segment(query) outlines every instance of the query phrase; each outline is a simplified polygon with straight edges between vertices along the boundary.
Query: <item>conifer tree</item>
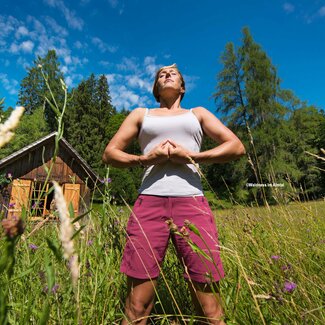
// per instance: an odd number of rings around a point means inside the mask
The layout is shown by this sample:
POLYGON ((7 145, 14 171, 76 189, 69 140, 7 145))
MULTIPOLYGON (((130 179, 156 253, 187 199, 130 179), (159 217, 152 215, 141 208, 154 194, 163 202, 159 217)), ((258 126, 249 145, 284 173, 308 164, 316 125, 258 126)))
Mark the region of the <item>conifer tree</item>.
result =
POLYGON ((115 112, 115 108, 112 106, 106 77, 103 75, 98 78, 92 73, 87 80, 83 80, 72 92, 72 99, 67 109, 67 113, 65 119, 65 135, 67 139, 76 149, 81 155, 95 170, 101 174, 104 168, 101 159, 102 154, 108 141, 107 128, 110 119, 115 112))
POLYGON ((47 78, 55 99, 61 108, 64 99, 60 79, 64 80, 63 74, 60 68, 60 64, 55 50, 49 50, 45 56, 43 57, 38 56, 33 66, 27 69, 27 75, 21 82, 18 98, 18 104, 25 107, 25 114, 32 114, 37 109, 44 106, 45 117, 50 130, 53 131, 57 128, 55 116, 54 112, 45 100, 45 96, 52 100, 51 96, 41 73, 40 66, 41 66, 47 78))
MULTIPOLYGON (((297 162, 298 158, 295 151, 291 152, 293 142, 299 146, 306 146, 308 141, 299 137, 293 128, 294 122, 289 120, 295 109, 303 107, 301 102, 289 91, 281 89, 276 69, 263 49, 253 39, 248 29, 244 27, 242 45, 236 49, 232 43, 228 43, 221 58, 223 68, 218 75, 218 82, 214 96, 216 101, 217 111, 223 114, 224 120, 230 128, 234 130, 246 146, 247 156, 246 165, 241 160, 220 168, 220 177, 225 174, 228 187, 230 182, 236 180, 236 184, 231 184, 234 191, 241 197, 248 197, 247 188, 245 193, 244 184, 249 182, 262 184, 269 183, 286 183, 294 179, 296 185, 300 186, 301 182, 308 183, 307 187, 317 188, 309 182, 304 182, 304 177, 300 171, 301 166, 297 162)), ((265 203, 273 199, 272 187, 267 188, 262 187, 249 190, 252 199, 257 199, 265 203)), ((218 185, 222 186, 221 181, 217 180, 218 185)), ((214 170, 218 179, 218 171, 214 170)), ((311 179, 315 178, 310 175, 311 179)))

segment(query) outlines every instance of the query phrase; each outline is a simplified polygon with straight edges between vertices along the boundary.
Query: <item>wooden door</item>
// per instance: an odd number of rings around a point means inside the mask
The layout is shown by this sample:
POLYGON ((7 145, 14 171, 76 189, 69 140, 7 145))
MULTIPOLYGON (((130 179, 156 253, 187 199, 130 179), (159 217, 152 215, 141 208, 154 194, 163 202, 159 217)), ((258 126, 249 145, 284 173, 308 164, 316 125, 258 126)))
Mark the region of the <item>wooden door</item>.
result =
POLYGON ((22 212, 23 207, 24 208, 28 211, 31 186, 31 180, 25 180, 15 179, 12 183, 12 187, 8 212, 8 217, 15 216, 20 217, 22 212))
POLYGON ((77 217, 79 208, 80 190, 80 184, 74 184, 66 183, 64 184, 63 185, 63 191, 67 206, 69 209, 70 203, 71 203, 73 207, 75 217, 76 215, 77 217))

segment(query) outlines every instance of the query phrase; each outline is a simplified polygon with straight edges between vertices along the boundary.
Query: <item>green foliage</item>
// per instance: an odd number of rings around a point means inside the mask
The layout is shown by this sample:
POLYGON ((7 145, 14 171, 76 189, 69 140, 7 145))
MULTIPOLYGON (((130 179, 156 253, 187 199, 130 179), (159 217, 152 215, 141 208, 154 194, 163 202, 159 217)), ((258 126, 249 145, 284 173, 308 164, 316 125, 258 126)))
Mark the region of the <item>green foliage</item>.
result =
POLYGON ((260 45, 255 42, 248 29, 244 27, 242 45, 236 49, 232 43, 228 43, 221 57, 221 61, 224 67, 218 74, 218 82, 214 96, 216 101, 217 111, 223 114, 224 120, 243 142, 247 152, 247 160, 242 159, 223 166, 209 166, 206 170, 210 182, 215 190, 224 194, 230 191, 232 198, 239 201, 251 202, 276 203, 275 191, 271 186, 267 188, 245 188, 245 183, 269 184, 278 183, 285 184, 284 191, 293 197, 297 195, 291 191, 291 183, 297 188, 303 188, 298 195, 316 198, 321 195, 320 174, 319 170, 315 169, 315 159, 306 154, 306 150, 313 153, 317 152, 318 129, 323 118, 322 114, 315 108, 299 101, 291 91, 281 89, 276 70, 270 59, 260 45))
POLYGON ((78 152, 88 163, 95 170, 101 175, 104 175, 105 169, 101 161, 101 157, 105 147, 108 142, 107 127, 109 125, 110 119, 115 113, 115 108, 112 106, 106 77, 103 75, 97 79, 93 73, 87 80, 83 80, 72 92, 72 98, 68 104, 65 120, 65 137, 78 152))
POLYGON ((127 169, 110 168, 110 176, 112 180, 111 194, 114 198, 114 200, 120 204, 124 203, 123 198, 127 202, 131 203, 135 201, 138 194, 136 184, 133 177, 132 172, 127 169))
POLYGON ((62 89, 60 79, 64 80, 63 74, 60 68, 60 64, 55 50, 49 50, 45 56, 43 57, 38 56, 33 66, 27 69, 27 75, 21 82, 21 87, 19 92, 19 96, 18 104, 25 107, 26 114, 32 114, 37 109, 41 107, 45 107, 45 118, 51 132, 57 129, 57 124, 55 114, 49 104, 46 101, 44 97, 51 98, 49 90, 42 75, 41 66, 48 79, 49 85, 57 103, 58 107, 62 107, 64 99, 64 94, 62 93, 62 89))

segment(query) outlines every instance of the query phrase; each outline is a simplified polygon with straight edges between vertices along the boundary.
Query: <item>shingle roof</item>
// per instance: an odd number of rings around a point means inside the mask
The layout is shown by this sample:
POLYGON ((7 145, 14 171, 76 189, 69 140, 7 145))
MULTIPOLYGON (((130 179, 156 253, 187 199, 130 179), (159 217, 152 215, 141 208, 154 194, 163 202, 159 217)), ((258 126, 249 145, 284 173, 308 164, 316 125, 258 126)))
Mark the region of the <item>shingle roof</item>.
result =
MULTIPOLYGON (((54 141, 58 134, 57 130, 32 143, 15 152, 4 158, 0 160, 0 169, 25 155, 29 150, 38 148, 44 145, 49 142, 54 141)), ((60 140, 59 145, 63 146, 73 157, 75 157, 78 162, 82 167, 94 183, 100 178, 98 176, 87 163, 79 154, 68 142, 63 136, 60 140)))

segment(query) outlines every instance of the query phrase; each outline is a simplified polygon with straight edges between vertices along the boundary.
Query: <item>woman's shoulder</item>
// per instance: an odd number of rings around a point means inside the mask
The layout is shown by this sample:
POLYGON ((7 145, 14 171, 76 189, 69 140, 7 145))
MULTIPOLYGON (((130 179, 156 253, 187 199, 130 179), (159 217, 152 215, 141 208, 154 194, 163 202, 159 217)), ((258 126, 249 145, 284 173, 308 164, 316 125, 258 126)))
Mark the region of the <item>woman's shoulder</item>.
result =
POLYGON ((193 112, 200 122, 202 122, 202 120, 207 113, 209 113, 209 111, 205 108, 201 106, 196 106, 198 107, 194 107, 190 109, 193 112))

